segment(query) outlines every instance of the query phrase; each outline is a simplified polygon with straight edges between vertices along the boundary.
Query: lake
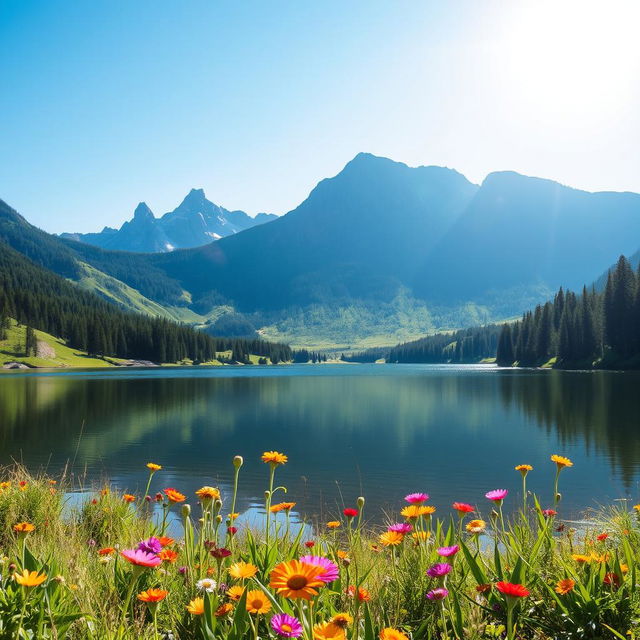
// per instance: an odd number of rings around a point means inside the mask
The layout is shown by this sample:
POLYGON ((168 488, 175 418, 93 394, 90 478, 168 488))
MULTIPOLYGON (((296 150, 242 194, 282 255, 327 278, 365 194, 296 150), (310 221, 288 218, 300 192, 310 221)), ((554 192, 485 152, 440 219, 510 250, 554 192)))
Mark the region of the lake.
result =
POLYGON ((506 487, 511 493, 505 504, 517 504, 521 477, 512 467, 521 462, 534 465, 528 485, 539 493, 547 507, 550 503, 554 466, 548 459, 553 452, 570 457, 575 465, 561 474, 562 514, 573 517, 600 502, 623 498, 639 502, 638 483, 640 460, 640 373, 631 372, 571 372, 501 369, 489 366, 419 365, 290 365, 274 367, 211 367, 7 372, 0 375, 0 462, 21 461, 32 470, 45 469, 55 475, 67 464, 87 488, 109 478, 114 485, 138 493, 145 489, 148 460, 164 465, 152 488, 174 487, 190 496, 203 484, 219 485, 227 497, 233 473, 232 457, 244 455, 239 498, 240 509, 254 514, 261 504, 269 470, 259 459, 264 450, 276 449, 289 455, 289 463, 277 471, 277 481, 290 489, 275 499, 297 501, 296 511, 309 517, 330 518, 344 505, 353 506, 358 495, 366 496, 368 518, 381 521, 382 510, 396 511, 406 493, 425 490, 442 514, 454 500, 476 503, 487 513, 486 490, 506 487))

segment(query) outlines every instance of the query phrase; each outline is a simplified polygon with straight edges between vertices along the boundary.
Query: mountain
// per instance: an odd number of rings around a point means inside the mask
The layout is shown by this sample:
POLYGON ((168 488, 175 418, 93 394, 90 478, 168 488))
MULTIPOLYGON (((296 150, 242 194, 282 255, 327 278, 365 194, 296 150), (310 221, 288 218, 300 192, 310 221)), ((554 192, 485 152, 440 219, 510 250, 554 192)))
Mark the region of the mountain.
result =
POLYGON ((277 218, 274 214, 261 213, 253 218, 242 211, 230 211, 213 203, 207 199, 202 189, 192 189, 179 206, 171 212, 165 214, 160 218, 156 218, 146 203, 142 202, 135 209, 133 218, 123 224, 119 230, 107 227, 98 233, 62 233, 61 237, 108 249, 144 253, 168 252, 178 248, 188 248, 200 246, 277 218))

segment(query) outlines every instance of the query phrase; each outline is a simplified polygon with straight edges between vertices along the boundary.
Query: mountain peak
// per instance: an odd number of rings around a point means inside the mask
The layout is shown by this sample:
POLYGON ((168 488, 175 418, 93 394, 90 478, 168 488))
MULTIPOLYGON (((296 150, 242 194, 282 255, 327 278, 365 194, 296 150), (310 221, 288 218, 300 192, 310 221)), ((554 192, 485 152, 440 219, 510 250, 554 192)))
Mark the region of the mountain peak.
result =
POLYGON ((184 202, 201 202, 207 199, 204 190, 201 188, 192 188, 187 195, 183 201, 184 202))
POLYGON ((155 217, 153 213, 145 202, 140 202, 137 206, 134 212, 134 220, 140 221, 149 220, 155 220, 155 217))

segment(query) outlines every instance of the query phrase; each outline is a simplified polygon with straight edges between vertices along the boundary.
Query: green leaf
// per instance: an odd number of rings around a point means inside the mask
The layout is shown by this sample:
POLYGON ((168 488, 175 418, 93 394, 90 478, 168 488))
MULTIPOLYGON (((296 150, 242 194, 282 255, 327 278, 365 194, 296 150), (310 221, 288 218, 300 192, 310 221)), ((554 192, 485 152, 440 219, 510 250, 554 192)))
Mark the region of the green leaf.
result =
POLYGON ((478 585, 479 584, 487 584, 489 581, 487 577, 474 556, 472 555, 467 546, 462 540, 460 544, 467 563, 478 585))

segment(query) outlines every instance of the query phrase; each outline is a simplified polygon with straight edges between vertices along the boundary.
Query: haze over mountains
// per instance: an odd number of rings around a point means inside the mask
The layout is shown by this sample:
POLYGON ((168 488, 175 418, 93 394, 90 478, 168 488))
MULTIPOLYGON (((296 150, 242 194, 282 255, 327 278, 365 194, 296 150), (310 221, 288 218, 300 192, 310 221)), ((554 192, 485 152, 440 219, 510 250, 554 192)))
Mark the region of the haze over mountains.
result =
POLYGON ((274 214, 260 213, 253 218, 241 210, 230 211, 208 200, 202 189, 192 189, 177 208, 157 219, 146 203, 142 202, 135 209, 133 218, 125 223, 118 229, 106 227, 99 233, 62 233, 61 237, 82 242, 107 249, 147 253, 171 251, 175 249, 197 247, 276 218, 274 214))
MULTIPOLYGON (((125 305, 207 326, 226 312, 242 312, 265 335, 307 345, 393 343, 440 329, 467 326, 517 315, 549 297, 561 284, 574 289, 593 281, 616 261, 619 254, 632 255, 640 246, 640 195, 631 193, 591 193, 506 171, 491 174, 478 186, 454 170, 438 167, 414 167, 368 154, 359 154, 335 177, 321 181, 302 204, 288 214, 199 247, 152 254, 114 252, 51 236, 32 227, 16 214, 0 213, 0 237, 35 261, 125 305)), ((157 245, 179 236, 170 222, 186 218, 192 209, 184 204, 160 219, 165 236, 155 235, 157 245)), ((136 221, 153 224, 148 211, 141 209, 126 229, 128 234, 136 221)), ((193 192, 186 198, 202 202, 204 193, 193 192)))

